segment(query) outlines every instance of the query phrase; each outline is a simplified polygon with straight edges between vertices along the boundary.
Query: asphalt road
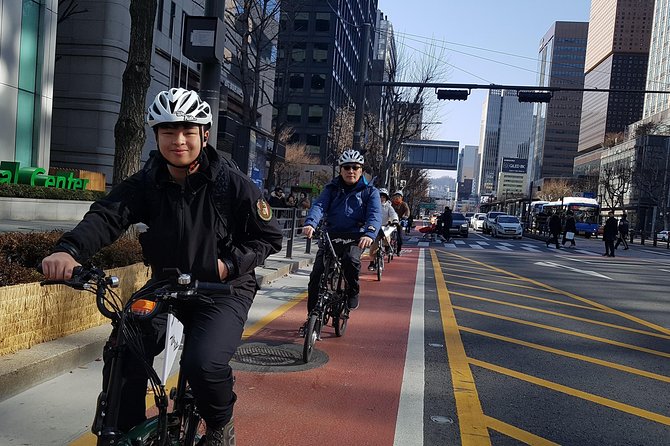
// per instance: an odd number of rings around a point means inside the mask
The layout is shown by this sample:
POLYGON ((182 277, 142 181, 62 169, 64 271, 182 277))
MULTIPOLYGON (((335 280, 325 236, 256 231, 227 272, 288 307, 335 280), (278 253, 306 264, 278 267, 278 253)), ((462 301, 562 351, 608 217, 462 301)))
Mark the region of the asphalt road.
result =
MULTIPOLYGON (((535 239, 500 240, 474 233, 446 244, 414 236, 407 238, 402 256, 388 264, 380 283, 372 272, 363 272, 361 307, 354 312, 345 336, 337 339, 329 326, 317 347, 321 362, 255 369, 242 361, 235 365, 237 384, 236 427, 239 445, 468 445, 663 445, 670 439, 670 334, 668 286, 670 282, 670 250, 633 245, 613 258, 602 257, 603 241, 578 239, 577 248, 556 250, 535 239)), ((86 435, 98 386, 100 362, 92 363, 0 403, 0 445, 94 444, 92 436, 86 435)), ((305 318, 304 297, 308 271, 300 271, 265 287, 254 302, 243 346, 299 349, 302 341, 295 332, 305 318)))

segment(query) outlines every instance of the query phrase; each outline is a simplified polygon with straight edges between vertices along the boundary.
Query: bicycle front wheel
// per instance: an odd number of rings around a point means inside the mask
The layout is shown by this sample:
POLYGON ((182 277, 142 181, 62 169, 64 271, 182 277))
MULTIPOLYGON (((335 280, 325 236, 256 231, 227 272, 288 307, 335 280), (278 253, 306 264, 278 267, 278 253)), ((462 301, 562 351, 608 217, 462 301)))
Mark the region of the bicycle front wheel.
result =
POLYGON ((337 337, 341 337, 345 334, 349 317, 349 310, 346 305, 342 304, 337 316, 333 318, 333 324, 335 329, 335 333, 337 337))
POLYGON ((314 346, 315 343, 318 337, 318 330, 319 332, 318 321, 319 319, 316 314, 311 314, 309 318, 305 332, 305 336, 303 350, 303 360, 306 364, 310 361, 314 346))

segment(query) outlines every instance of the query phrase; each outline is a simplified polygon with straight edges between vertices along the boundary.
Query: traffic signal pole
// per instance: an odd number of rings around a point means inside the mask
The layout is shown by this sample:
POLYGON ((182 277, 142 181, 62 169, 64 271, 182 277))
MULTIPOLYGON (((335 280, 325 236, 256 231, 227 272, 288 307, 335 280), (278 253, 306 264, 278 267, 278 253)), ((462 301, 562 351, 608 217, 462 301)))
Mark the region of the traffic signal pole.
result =
MULTIPOLYGON (((217 147, 217 142, 218 122, 220 98, 221 82, 221 61, 217 59, 215 60, 204 61, 201 63, 200 78, 200 97, 210 105, 212 116, 213 116, 212 125, 210 129, 208 143, 214 147, 217 147)), ((218 17, 225 25, 224 16, 224 4, 219 0, 206 0, 204 16, 213 17, 218 17)))

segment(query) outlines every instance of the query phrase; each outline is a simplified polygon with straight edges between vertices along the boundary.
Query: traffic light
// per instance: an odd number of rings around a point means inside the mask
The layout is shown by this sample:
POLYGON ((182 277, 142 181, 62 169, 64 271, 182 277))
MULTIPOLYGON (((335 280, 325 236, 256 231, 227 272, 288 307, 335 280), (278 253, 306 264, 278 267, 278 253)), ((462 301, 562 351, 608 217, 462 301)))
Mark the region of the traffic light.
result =
POLYGON ((552 96, 552 92, 524 91, 517 91, 518 102, 531 102, 531 103, 535 102, 546 103, 550 102, 552 96))
POLYGON ((467 100, 469 94, 469 90, 457 90, 437 89, 436 92, 438 100, 467 100))

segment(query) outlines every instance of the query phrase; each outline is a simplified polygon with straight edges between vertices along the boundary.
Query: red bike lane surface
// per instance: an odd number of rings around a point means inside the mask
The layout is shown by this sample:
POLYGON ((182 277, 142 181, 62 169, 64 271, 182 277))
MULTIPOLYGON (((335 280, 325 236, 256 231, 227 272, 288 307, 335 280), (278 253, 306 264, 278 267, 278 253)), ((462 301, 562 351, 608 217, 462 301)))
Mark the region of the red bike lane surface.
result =
MULTIPOLYGON (((393 445, 398 407, 402 383, 412 302, 416 276, 418 249, 386 264, 382 281, 378 282, 374 272, 361 272, 361 295, 359 308, 352 312, 345 335, 337 339, 331 326, 324 327, 321 341, 317 341, 315 348, 328 354, 328 361, 320 367, 304 371, 280 373, 260 373, 235 370, 238 401, 235 407, 235 424, 237 444, 241 446, 256 445, 260 446, 277 445, 393 445)), ((303 338, 297 337, 297 330, 306 318, 306 302, 304 300, 245 342, 292 343, 302 346, 303 338)), ((362 260, 363 269, 367 266, 367 258, 362 260)))

